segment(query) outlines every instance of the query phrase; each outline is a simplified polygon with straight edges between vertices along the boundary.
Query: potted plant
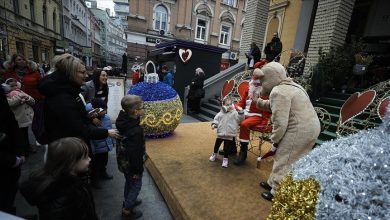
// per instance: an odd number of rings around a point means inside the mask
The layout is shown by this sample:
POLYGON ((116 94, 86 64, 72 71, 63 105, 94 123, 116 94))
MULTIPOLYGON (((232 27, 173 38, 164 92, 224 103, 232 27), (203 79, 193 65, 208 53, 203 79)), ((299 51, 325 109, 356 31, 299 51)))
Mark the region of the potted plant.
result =
POLYGON ((353 74, 356 75, 363 75, 366 73, 367 69, 368 66, 372 63, 373 59, 373 57, 372 56, 367 54, 368 53, 361 52, 356 54, 355 55, 355 64, 353 67, 353 74))

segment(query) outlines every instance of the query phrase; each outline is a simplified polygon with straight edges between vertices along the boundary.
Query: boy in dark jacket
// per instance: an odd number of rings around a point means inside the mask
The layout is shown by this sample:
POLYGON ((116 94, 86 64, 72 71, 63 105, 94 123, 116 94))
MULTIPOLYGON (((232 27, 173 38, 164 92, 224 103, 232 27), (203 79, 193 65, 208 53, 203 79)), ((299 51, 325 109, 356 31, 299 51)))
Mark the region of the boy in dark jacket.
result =
POLYGON ((123 170, 125 178, 124 199, 122 211, 122 215, 134 219, 138 218, 142 216, 142 212, 135 210, 134 207, 140 204, 142 200, 136 200, 142 187, 142 174, 144 170, 143 165, 143 159, 145 152, 145 141, 143 128, 140 125, 140 118, 144 113, 144 106, 141 97, 134 95, 126 95, 121 101, 122 110, 120 112, 116 121, 116 126, 118 130, 123 137, 121 141, 126 153, 128 162, 127 166, 123 170))

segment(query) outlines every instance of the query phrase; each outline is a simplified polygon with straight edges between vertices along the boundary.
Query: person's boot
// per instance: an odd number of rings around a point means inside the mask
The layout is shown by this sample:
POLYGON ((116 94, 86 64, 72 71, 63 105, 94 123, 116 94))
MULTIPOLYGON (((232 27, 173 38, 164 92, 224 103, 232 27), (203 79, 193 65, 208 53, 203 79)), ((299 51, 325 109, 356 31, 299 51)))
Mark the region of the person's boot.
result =
POLYGON ((142 217, 143 213, 142 212, 137 210, 133 208, 132 209, 122 208, 122 216, 126 218, 127 219, 137 219, 141 217, 142 217))
POLYGON ((237 165, 242 165, 245 161, 247 157, 248 143, 244 142, 240 142, 240 151, 239 155, 235 161, 234 164, 237 165))
POLYGON ((229 156, 233 156, 237 155, 237 148, 234 144, 233 146, 230 146, 229 149, 229 156))

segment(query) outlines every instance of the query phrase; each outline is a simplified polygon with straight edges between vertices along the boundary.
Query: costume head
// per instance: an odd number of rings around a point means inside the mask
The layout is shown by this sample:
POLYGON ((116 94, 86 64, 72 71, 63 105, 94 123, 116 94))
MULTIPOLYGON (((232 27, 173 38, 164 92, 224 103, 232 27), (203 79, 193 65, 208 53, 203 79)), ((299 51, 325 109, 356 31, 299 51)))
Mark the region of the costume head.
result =
POLYGON ((269 96, 269 95, 274 87, 280 84, 283 80, 287 79, 286 71, 285 69, 280 63, 276 62, 270 62, 262 67, 261 69, 255 69, 253 75, 259 78, 262 82, 262 86, 261 95, 264 96, 269 96))

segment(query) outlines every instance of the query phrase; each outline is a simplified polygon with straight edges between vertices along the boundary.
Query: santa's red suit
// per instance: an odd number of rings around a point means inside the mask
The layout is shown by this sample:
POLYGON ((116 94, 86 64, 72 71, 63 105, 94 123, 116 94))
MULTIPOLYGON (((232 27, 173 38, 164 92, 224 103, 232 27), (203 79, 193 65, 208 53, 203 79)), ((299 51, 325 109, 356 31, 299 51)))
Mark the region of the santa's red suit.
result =
MULTIPOLYGON (((268 125, 271 115, 269 112, 256 108, 256 102, 258 97, 260 97, 261 86, 261 82, 255 75, 249 83, 249 87, 242 93, 240 93, 241 99, 237 103, 235 108, 240 107, 244 110, 245 118, 240 124, 240 132, 239 136, 240 140, 240 152, 237 158, 234 163, 238 165, 242 164, 246 159, 247 155, 248 145, 250 138, 250 128, 256 125, 268 125)), ((261 68, 268 61, 261 61, 256 63, 254 67, 257 68, 261 68)), ((268 99, 268 97, 261 96, 262 99, 268 99)))
MULTIPOLYGON (((244 110, 245 116, 245 120, 243 120, 240 124, 240 132, 239 139, 240 137, 240 142, 244 142, 248 143, 249 142, 249 138, 250 128, 255 125, 260 125, 258 124, 264 125, 268 124, 271 114, 268 112, 256 108, 256 101, 254 101, 249 97, 248 92, 249 94, 249 89, 247 90, 242 98, 242 99, 235 105, 240 107, 244 110)), ((262 99, 268 99, 268 97, 261 96, 262 99)))

